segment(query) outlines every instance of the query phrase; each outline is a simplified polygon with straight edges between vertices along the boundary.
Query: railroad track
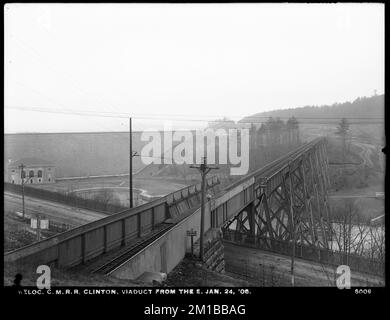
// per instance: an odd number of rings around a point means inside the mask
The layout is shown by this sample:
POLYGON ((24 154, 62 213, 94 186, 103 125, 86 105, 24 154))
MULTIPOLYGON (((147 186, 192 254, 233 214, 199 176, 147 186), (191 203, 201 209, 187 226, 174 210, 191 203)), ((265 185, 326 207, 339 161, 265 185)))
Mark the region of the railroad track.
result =
POLYGON ((309 149, 319 141, 320 140, 316 139, 302 146, 298 149, 289 153, 280 159, 278 159, 272 162, 267 166, 261 168, 257 174, 255 172, 255 176, 268 177, 272 175, 283 167, 286 166, 289 162, 294 160, 307 150, 309 149))
POLYGON ((228 191, 241 184, 249 179, 253 177, 257 178, 258 177, 266 178, 270 176, 288 163, 289 161, 294 159, 317 143, 321 140, 321 138, 317 138, 303 145, 297 149, 290 152, 280 158, 273 161, 253 172, 243 177, 237 181, 226 187, 223 192, 228 191))
POLYGON ((157 239, 165 233, 176 224, 166 224, 162 229, 155 233, 145 239, 140 239, 140 241, 136 243, 127 250, 100 266, 92 270, 92 273, 98 273, 107 275, 113 271, 118 267, 136 254, 141 250, 157 239))

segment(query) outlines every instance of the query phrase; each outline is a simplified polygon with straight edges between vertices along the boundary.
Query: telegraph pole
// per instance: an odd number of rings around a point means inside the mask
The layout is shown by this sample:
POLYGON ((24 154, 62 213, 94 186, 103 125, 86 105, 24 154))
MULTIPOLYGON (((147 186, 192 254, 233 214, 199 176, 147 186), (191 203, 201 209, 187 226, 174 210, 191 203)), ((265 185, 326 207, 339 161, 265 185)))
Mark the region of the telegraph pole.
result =
POLYGON ((204 245, 203 243, 204 227, 205 203, 206 181, 206 176, 209 171, 213 169, 218 169, 218 167, 216 166, 211 166, 207 165, 207 160, 205 156, 201 159, 203 160, 201 165, 191 165, 190 168, 195 168, 199 170, 200 171, 202 180, 201 185, 201 214, 200 235, 200 260, 203 261, 203 253, 204 245))
POLYGON ((129 196, 130 208, 133 208, 133 192, 132 165, 132 160, 133 156, 132 149, 132 119, 130 116, 129 121, 129 138, 130 140, 129 145, 130 149, 129 172, 129 190, 130 194, 129 196))
POLYGON ((37 215, 37 238, 38 242, 40 241, 41 237, 41 225, 40 227, 41 222, 41 218, 39 212, 37 215))
POLYGON ((19 166, 19 167, 21 170, 22 189, 22 206, 23 220, 25 217, 25 210, 24 193, 24 175, 23 177, 24 170, 23 170, 25 166, 22 164, 20 165, 19 166))

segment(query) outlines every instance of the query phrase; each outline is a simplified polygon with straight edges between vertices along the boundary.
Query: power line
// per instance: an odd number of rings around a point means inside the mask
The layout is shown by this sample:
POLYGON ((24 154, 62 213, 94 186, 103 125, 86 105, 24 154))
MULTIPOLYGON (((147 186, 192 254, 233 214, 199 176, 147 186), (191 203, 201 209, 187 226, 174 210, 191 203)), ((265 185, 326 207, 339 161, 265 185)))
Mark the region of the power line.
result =
MULTIPOLYGON (((90 98, 91 94, 87 92, 83 89, 82 89, 77 85, 75 80, 68 74, 64 72, 60 72, 47 62, 47 58, 43 57, 40 53, 29 45, 23 40, 20 38, 13 35, 10 39, 13 39, 18 41, 19 43, 19 47, 23 50, 22 45, 35 55, 35 59, 39 60, 49 69, 60 75, 64 78, 64 76, 72 83, 73 87, 77 89, 78 91, 83 93, 90 98)), ((29 53, 24 52, 27 56, 31 58, 33 56, 29 54, 27 54, 29 53)), ((98 98, 99 102, 103 102, 102 100, 98 98)), ((113 109, 112 108, 108 106, 105 107, 107 107, 111 110, 113 109)), ((18 43, 14 41, 14 43, 18 45, 18 43)))
MULTIPOLYGON (((8 40, 16 40, 15 44, 19 46, 28 57, 32 57, 31 55, 25 52, 26 48, 35 55, 35 59, 39 60, 45 64, 47 68, 52 70, 56 73, 61 75, 71 81, 72 85, 80 92, 84 93, 86 96, 90 97, 92 93, 89 93, 76 84, 76 80, 66 73, 62 71, 60 72, 47 62, 47 58, 43 57, 37 50, 32 47, 19 37, 12 35, 8 40)), ((180 119, 166 119, 164 120, 181 121, 208 121, 207 117, 214 122, 227 122, 231 123, 232 120, 224 120, 225 116, 217 115, 207 115, 205 119, 194 119, 193 117, 180 119), (222 116, 223 119, 214 119, 222 116)), ((246 117, 241 115, 229 115, 233 118, 243 118, 246 120, 239 123, 257 123, 256 121, 252 121, 252 119, 270 119, 272 116, 260 116, 255 115, 246 117)), ((300 120, 339 120, 346 116, 340 115, 340 117, 306 117, 294 116, 300 120)), ((104 111, 99 114, 104 114, 104 117, 119 118, 124 118, 128 119, 130 115, 125 113, 111 112, 104 112, 104 111), (118 116, 109 116, 115 114, 118 116)), ((144 116, 132 117, 138 119, 149 119, 161 120, 161 116, 171 117, 178 116, 192 116, 180 114, 173 115, 160 114, 155 118, 148 116, 144 116)), ((347 117, 347 119, 356 120, 379 120, 384 123, 384 118, 374 117, 347 117)), ((97 99, 104 104, 108 108, 113 111, 112 103, 108 105, 100 98, 97 99)), ((286 120, 292 117, 285 116, 279 117, 273 116, 275 119, 286 120)), ((53 34, 47 30, 43 29, 52 39, 55 38, 53 34)), ((94 112, 86 111, 89 116, 97 116, 94 112)), ((84 114, 80 114, 80 110, 71 112, 76 115, 86 115, 84 114)), ((362 123, 358 122, 353 124, 372 124, 365 121, 362 123)), ((279 109, 277 111, 283 112, 290 109, 279 109)), ((31 110, 28 111, 44 112, 45 111, 31 110)), ((330 124, 326 122, 318 123, 319 124, 330 124)), ((21 110, 25 108, 16 107, 21 110)), ((269 113, 273 111, 265 111, 269 113)), ((68 113, 66 112, 58 112, 61 113, 68 113)), ((375 122, 374 124, 380 124, 375 122)))
POLYGON ((172 163, 174 159, 170 158, 160 157, 148 156, 137 154, 133 156, 143 157, 152 158, 161 160, 172 161, 172 163))
POLYGON ((52 109, 38 108, 24 107, 6 106, 5 109, 13 109, 25 111, 37 112, 46 113, 50 113, 74 115, 93 117, 120 118, 124 118, 128 119, 128 117, 126 116, 113 115, 105 114, 105 112, 103 112, 99 113, 85 110, 84 111, 80 110, 66 110, 52 109))
MULTIPOLYGON (((54 102, 56 104, 61 105, 61 103, 37 90, 22 83, 18 81, 16 81, 18 84, 23 86, 33 91, 39 95, 43 97, 45 97, 50 101, 54 102)), ((109 129, 108 127, 101 123, 96 122, 93 118, 91 120, 97 124, 101 127, 103 126, 109 130, 113 130, 111 128, 109 129)), ((123 140, 124 142, 126 138, 122 135, 111 131, 112 133, 117 135, 118 138, 123 140)), ((62 109, 65 110, 67 109, 62 109)), ((28 109, 27 107, 26 109, 28 109)))
MULTIPOLYGON (((120 118, 124 117, 128 118, 129 114, 121 112, 114 112, 83 110, 78 108, 77 110, 67 108, 65 109, 46 108, 38 107, 10 106, 6 106, 6 108, 11 109, 17 109, 29 111, 37 111, 53 113, 57 112, 81 114, 88 114, 99 116, 111 116, 120 118)), ((186 116, 189 118, 182 118, 177 120, 184 120, 207 121, 221 123, 225 122, 230 123, 234 122, 233 120, 225 119, 214 119, 219 116, 186 115, 180 114, 166 114, 144 115, 137 115, 137 118, 142 119, 166 119, 168 120, 172 117, 182 116, 186 116), (210 119, 205 118, 201 119, 198 118, 194 119, 194 116, 199 117, 210 117, 210 119)), ((344 116, 337 117, 303 117, 295 116, 295 118, 302 120, 341 120, 344 116)), ((292 117, 281 117, 259 116, 248 116, 250 117, 236 116, 245 119, 264 119, 269 120, 270 118, 283 120, 287 120, 292 117)), ((379 120, 384 121, 384 118, 376 117, 344 117, 348 120, 379 120)))
MULTIPOLYGON (((175 159, 171 158, 160 157, 148 156, 137 154, 132 156, 141 157, 152 158, 161 160, 172 161, 170 162, 174 163, 175 159)), ((195 165, 195 163, 183 163, 186 165, 195 165)))
MULTIPOLYGON (((125 113, 101 112, 91 111, 89 110, 53 109, 34 107, 8 106, 5 106, 5 109, 13 109, 25 111, 48 113, 64 114, 81 116, 94 117, 116 118, 121 119, 128 119, 129 115, 125 113)), ((176 121, 199 122, 216 122, 225 123, 223 122, 231 123, 231 120, 209 120, 205 119, 183 118, 165 118, 153 116, 133 116, 132 119, 147 120, 155 120, 176 121)), ((303 118, 295 117, 299 120, 320 120, 317 122, 301 122, 301 124, 336 124, 342 118, 303 118), (333 119, 336 121, 322 121, 325 120, 329 120, 333 119)), ((364 118, 369 121, 349 122, 349 124, 383 124, 385 119, 375 118, 364 118), (380 121, 370 121, 374 119, 380 119, 380 121)), ((268 121, 240 121, 234 124, 246 124, 265 123, 268 121)), ((354 120, 365 119, 363 118, 345 118, 348 120, 354 120)), ((269 117, 260 117, 254 118, 252 119, 269 119, 269 117)), ((176 115, 169 115, 173 117, 176 115)), ((283 118, 278 118, 281 120, 283 118)))

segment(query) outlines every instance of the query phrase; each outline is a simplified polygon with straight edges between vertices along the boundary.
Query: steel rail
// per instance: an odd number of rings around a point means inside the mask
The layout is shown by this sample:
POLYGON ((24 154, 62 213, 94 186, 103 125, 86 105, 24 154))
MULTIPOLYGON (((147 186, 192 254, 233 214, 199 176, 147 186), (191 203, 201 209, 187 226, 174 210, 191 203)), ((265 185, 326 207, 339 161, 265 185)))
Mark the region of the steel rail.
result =
POLYGON ((168 225, 161 230, 149 237, 143 241, 132 246, 129 249, 115 257, 110 260, 102 265, 93 270, 92 273, 99 273, 108 274, 119 265, 125 262, 149 244, 172 228, 176 223, 168 225))
POLYGON ((249 179, 253 177, 263 176, 270 171, 279 168, 284 161, 288 162, 294 155, 298 155, 307 150, 318 143, 325 138, 317 138, 307 143, 279 158, 249 174, 241 178, 237 181, 226 187, 223 191, 228 191, 241 184, 249 179))

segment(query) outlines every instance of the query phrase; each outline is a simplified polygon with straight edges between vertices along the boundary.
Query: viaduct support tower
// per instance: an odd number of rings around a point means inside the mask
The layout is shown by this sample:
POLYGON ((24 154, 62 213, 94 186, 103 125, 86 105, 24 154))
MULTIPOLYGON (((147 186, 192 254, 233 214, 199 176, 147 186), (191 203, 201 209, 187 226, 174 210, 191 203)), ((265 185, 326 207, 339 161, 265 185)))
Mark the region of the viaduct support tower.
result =
POLYGON ((233 234, 240 237, 245 237, 247 241, 254 242, 258 247, 279 252, 288 252, 292 242, 299 248, 305 247, 310 248, 320 256, 320 249, 330 249, 332 236, 329 214, 329 206, 327 194, 330 184, 328 173, 328 164, 325 145, 325 139, 298 154, 291 157, 282 163, 276 163, 260 176, 255 177, 254 191, 254 200, 224 227, 224 234, 233 234))

